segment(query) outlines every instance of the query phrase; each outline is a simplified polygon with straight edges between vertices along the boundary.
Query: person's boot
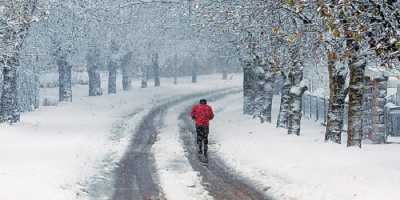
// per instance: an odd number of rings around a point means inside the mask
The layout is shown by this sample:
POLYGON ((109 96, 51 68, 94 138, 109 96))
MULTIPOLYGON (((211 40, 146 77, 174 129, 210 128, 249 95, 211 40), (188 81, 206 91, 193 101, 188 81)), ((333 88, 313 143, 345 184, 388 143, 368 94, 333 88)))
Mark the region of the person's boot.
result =
POLYGON ((206 151, 204 151, 204 162, 208 162, 208 155, 206 151))
POLYGON ((207 146, 204 146, 204 153, 205 161, 208 162, 208 150, 207 146))

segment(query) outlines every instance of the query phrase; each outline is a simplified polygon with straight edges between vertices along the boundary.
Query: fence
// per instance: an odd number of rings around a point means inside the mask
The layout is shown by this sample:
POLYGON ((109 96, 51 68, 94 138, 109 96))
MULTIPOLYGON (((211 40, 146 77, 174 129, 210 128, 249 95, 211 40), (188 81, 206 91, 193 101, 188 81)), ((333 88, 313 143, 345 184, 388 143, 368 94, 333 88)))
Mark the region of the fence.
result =
POLYGON ((400 106, 394 106, 394 104, 391 104, 391 106, 387 106, 385 109, 385 132, 387 136, 391 136, 400 137, 400 106))
MULTIPOLYGON (((305 93, 302 98, 302 105, 303 117, 310 120, 314 120, 321 123, 322 125, 326 125, 328 109, 329 99, 327 98, 317 96, 307 93, 305 93)), ((400 137, 400 106, 394 105, 394 100, 392 96, 388 96, 387 100, 389 106, 386 106, 385 111, 385 136, 391 136, 400 137)), ((347 126, 347 117, 348 107, 346 103, 344 113, 344 130, 347 126)))
POLYGON ((326 98, 321 97, 312 95, 308 93, 305 93, 302 98, 302 104, 303 116, 308 119, 313 120, 326 124, 328 108, 328 99, 326 98))

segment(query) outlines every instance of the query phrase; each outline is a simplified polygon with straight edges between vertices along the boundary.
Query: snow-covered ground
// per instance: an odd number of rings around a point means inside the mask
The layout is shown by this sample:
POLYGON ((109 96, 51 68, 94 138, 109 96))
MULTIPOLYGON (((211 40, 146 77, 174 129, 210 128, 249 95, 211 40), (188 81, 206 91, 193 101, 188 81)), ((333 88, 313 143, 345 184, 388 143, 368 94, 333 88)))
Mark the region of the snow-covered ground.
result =
MULTIPOLYGON (((64 103, 54 107, 42 107, 37 111, 23 114, 21 123, 11 126, 4 124, 0 125, 0 189, 0 200, 58 200, 89 199, 88 193, 93 193, 91 186, 108 178, 106 174, 111 172, 122 155, 137 124, 153 107, 178 96, 241 85, 240 75, 235 75, 233 80, 221 81, 219 75, 205 77, 201 75, 199 84, 191 84, 189 78, 180 81, 180 85, 173 85, 171 80, 164 79, 162 87, 140 89, 138 80, 133 82, 134 88, 131 92, 120 92, 116 95, 106 95, 98 97, 87 97, 87 86, 78 85, 74 86, 74 99, 72 103, 64 103)), ((362 149, 354 148, 347 148, 343 145, 331 144, 323 142, 324 128, 313 121, 303 120, 302 137, 286 135, 286 130, 275 128, 273 124, 259 124, 256 120, 241 115, 242 103, 241 94, 229 96, 225 99, 210 103, 216 112, 216 116, 211 128, 211 153, 219 155, 239 174, 250 179, 262 190, 279 200, 397 200, 400 195, 400 144, 392 137, 393 144, 381 145, 365 144, 362 149)), ((153 150, 162 188, 168 199, 210 199, 209 195, 200 183, 202 178, 191 167, 187 160, 178 135, 178 114, 192 102, 186 102, 168 109, 165 121, 165 127, 161 129, 153 150)), ((40 91, 44 97, 57 98, 57 88, 40 91)), ((275 122, 279 99, 274 99, 274 120, 275 122)))
MULTIPOLYGON (((74 95, 72 103, 64 103, 54 107, 42 107, 37 111, 23 114, 20 123, 12 126, 0 124, 0 200, 59 200, 88 199, 87 192, 92 182, 98 181, 92 177, 105 178, 100 175, 110 171, 123 154, 135 125, 153 106, 161 103, 166 99, 174 98, 180 95, 189 94, 236 86, 240 85, 240 75, 235 75, 232 80, 222 81, 219 75, 199 76, 199 83, 195 84, 190 83, 189 78, 181 79, 178 85, 173 85, 171 80, 163 79, 161 88, 150 87, 145 89, 137 88, 141 84, 137 81, 133 81, 134 89, 129 92, 120 92, 115 95, 106 95, 98 97, 87 97, 87 86, 75 85, 73 91, 74 95)), ((42 90, 41 94, 51 98, 57 98, 57 88, 42 90)))
MULTIPOLYGON (((242 99, 240 94, 230 96, 230 97, 212 104, 218 112, 212 125, 210 135, 214 144, 211 148, 219 155, 238 173, 254 181, 260 189, 270 188, 265 192, 280 200, 376 200, 380 199, 389 200, 397 200, 400 196, 400 155, 400 144, 377 145, 365 144, 362 149, 356 148, 346 148, 345 144, 341 145, 325 143, 323 139, 324 128, 313 121, 303 120, 301 136, 287 135, 286 130, 275 128, 274 124, 262 124, 248 117, 241 115, 242 105, 242 99)), ((279 102, 275 98, 274 115, 273 119, 275 122, 279 102)))

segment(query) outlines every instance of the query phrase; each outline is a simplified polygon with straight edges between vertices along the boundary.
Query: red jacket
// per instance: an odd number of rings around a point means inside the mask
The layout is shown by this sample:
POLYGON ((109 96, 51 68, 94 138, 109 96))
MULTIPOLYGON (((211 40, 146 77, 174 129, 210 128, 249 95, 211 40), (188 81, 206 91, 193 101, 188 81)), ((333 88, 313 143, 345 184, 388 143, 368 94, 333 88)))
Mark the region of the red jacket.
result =
POLYGON ((209 105, 205 104, 200 104, 193 106, 191 114, 191 116, 195 121, 196 126, 204 126, 208 127, 209 125, 209 121, 213 119, 214 118, 214 114, 212 109, 209 105))

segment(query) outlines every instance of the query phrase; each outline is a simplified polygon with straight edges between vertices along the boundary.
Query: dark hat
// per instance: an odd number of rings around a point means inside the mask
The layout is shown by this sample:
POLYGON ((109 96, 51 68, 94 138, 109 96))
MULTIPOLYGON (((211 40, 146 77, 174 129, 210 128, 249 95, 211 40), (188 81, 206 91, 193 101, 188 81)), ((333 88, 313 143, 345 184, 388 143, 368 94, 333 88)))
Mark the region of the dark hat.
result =
POLYGON ((207 100, 205 99, 201 99, 200 102, 200 104, 207 104, 207 100))

